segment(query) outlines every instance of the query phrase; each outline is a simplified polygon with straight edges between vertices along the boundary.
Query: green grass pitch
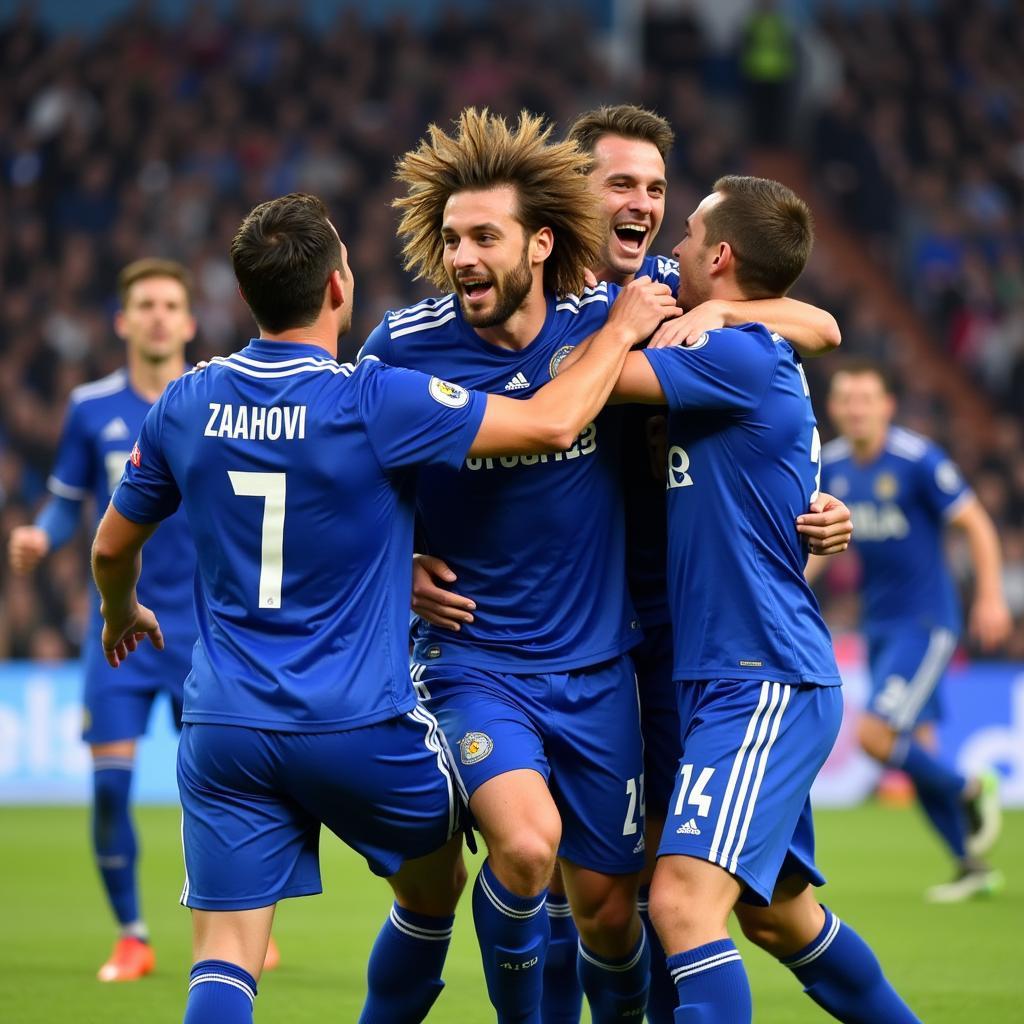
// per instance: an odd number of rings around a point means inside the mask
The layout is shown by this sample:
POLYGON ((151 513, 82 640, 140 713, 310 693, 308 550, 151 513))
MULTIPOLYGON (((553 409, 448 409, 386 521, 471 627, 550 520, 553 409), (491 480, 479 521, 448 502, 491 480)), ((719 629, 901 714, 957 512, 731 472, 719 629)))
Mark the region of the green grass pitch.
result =
MULTIPOLYGON (((88 853, 85 808, 0 808, 0 857, 3 863, 5 924, 0 941, 0 1019, 7 1024, 107 1024, 111 1022, 162 1024, 181 1021, 189 957, 189 914, 175 903, 182 879, 178 815, 174 808, 150 807, 140 809, 143 902, 158 958, 156 973, 138 984, 102 985, 93 978, 112 941, 113 930, 88 853)), ((994 859, 1007 875, 1007 888, 995 899, 935 908, 922 902, 922 889, 947 877, 949 865, 914 811, 868 806, 852 811, 818 814, 819 862, 832 880, 822 898, 872 942, 892 980, 927 1024, 1024 1022, 1024 957, 1019 928, 1024 910, 1024 813, 1007 814, 1005 833, 994 859)), ((354 1022, 361 1004, 367 953, 389 904, 388 888, 330 834, 321 841, 325 896, 286 901, 279 908, 275 931, 282 953, 282 967, 261 981, 255 1019, 266 1022, 354 1022)), ((447 985, 430 1019, 461 1024, 493 1021, 482 983, 467 896, 463 902, 446 972, 447 985)), ((760 951, 743 947, 754 994, 755 1020, 769 1024, 808 1024, 829 1019, 803 996, 792 976, 760 951)))

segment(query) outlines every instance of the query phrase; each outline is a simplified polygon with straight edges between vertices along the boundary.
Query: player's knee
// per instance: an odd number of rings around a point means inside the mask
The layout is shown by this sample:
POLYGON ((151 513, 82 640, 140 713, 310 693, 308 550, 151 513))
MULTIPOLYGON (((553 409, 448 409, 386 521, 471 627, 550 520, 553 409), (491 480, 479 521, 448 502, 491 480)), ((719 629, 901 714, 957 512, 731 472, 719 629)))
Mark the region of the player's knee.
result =
POLYGON ((561 831, 547 827, 527 828, 490 846, 489 853, 492 868, 500 881, 515 893, 523 895, 536 895, 546 888, 554 868, 561 831))
POLYGON ((574 915, 581 938, 585 945, 600 952, 606 947, 622 945, 628 949, 628 940, 634 932, 638 933, 640 925, 636 904, 635 888, 619 886, 603 894, 603 898, 590 904, 574 909, 574 915))

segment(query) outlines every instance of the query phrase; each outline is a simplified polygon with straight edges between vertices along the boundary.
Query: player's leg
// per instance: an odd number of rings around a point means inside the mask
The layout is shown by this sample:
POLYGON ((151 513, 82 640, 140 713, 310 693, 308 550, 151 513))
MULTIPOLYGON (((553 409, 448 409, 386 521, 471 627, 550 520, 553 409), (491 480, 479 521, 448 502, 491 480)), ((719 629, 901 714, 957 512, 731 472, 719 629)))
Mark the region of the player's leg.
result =
POLYGON ((450 744, 474 820, 489 849, 473 886, 473 914, 488 992, 499 1021, 539 1023, 549 926, 544 904, 561 832, 561 821, 547 786, 548 765, 537 722, 544 712, 537 699, 547 696, 547 677, 509 676, 473 668, 434 663, 420 670, 417 684, 425 707, 437 715, 450 744))
POLYGON ((641 730, 643 739, 646 806, 645 823, 645 859, 638 896, 638 907, 650 950, 650 985, 646 1017, 650 1024, 671 1024, 677 1002, 677 993, 665 964, 665 954, 649 914, 649 894, 676 774, 680 764, 680 736, 675 683, 673 679, 673 653, 671 623, 645 628, 645 640, 631 652, 636 670, 641 714, 641 730))
POLYGON ((955 882, 930 889, 928 897, 941 902, 961 900, 981 891, 989 891, 998 881, 986 864, 968 851, 968 807, 977 810, 978 828, 994 839, 998 831, 998 802, 991 782, 969 779, 944 762, 932 749, 920 742, 917 727, 936 718, 938 706, 938 686, 957 642, 954 634, 947 630, 908 627, 897 632, 871 638, 872 698, 858 725, 858 736, 863 750, 879 762, 904 771, 914 783, 917 796, 926 817, 959 866, 955 882))
POLYGON ((812 999, 836 1019, 851 1024, 921 1024, 917 1018, 888 982, 873 951, 852 928, 819 903, 804 874, 796 873, 784 878, 776 887, 769 907, 737 903, 736 913, 746 937, 789 967, 812 999))
POLYGON ((93 651, 86 658, 84 703, 86 721, 82 736, 90 746, 93 771, 93 795, 91 829, 93 853, 105 892, 119 927, 119 937, 109 958, 98 971, 99 981, 133 981, 153 971, 155 958, 140 908, 137 869, 139 850, 131 806, 137 736, 144 734, 154 695, 150 690, 140 691, 132 677, 119 678, 93 651))
POLYGON ((544 740, 552 768, 551 788, 564 823, 559 853, 567 892, 579 933, 577 969, 595 1024, 643 1016, 649 984, 649 950, 637 909, 638 878, 644 862, 644 793, 643 756, 635 678, 630 658, 622 657, 589 669, 553 675, 544 740))
POLYGON ((549 884, 546 908, 549 921, 550 937, 545 965, 541 1017, 543 1024, 579 1024, 582 1010, 583 990, 577 974, 577 954, 579 935, 569 904, 560 867, 557 863, 549 884))

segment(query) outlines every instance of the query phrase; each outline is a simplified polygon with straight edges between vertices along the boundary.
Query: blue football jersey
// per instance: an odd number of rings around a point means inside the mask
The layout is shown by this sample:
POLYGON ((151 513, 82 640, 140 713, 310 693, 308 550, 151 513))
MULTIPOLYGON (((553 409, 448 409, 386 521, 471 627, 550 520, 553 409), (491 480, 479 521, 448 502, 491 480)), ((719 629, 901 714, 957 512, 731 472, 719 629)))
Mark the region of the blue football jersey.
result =
MULTIPOLYGON (((663 427, 656 420, 667 418, 667 409, 645 405, 627 405, 622 410, 623 427, 622 470, 625 505, 627 576, 630 592, 642 626, 645 630, 670 622, 667 575, 667 533, 664 466, 659 457, 661 446, 653 438, 663 427)), ((646 256, 637 274, 668 285, 676 295, 679 283, 678 264, 676 260, 658 256, 646 256)))
MULTIPOLYGON (((106 510, 151 405, 131 388, 127 371, 122 368, 104 379, 73 389, 54 468, 47 487, 56 496, 77 501, 93 497, 97 523, 106 510)), ((184 514, 173 515, 159 527, 147 546, 145 565, 137 589, 140 601, 153 609, 159 616, 169 643, 190 649, 195 640, 196 627, 192 601, 195 553, 184 514)), ((119 683, 132 679, 151 684, 162 672, 160 654, 146 644, 120 670, 119 683)), ((85 644, 98 644, 101 628, 98 603, 93 592, 90 623, 85 644)))
POLYGON ((818 491, 820 443, 802 365, 790 345, 758 323, 708 332, 696 346, 645 351, 665 393, 670 409, 667 472, 669 540, 669 581, 677 680, 744 679, 835 685, 840 683, 830 637, 813 594, 803 575, 807 552, 792 524, 818 491))
POLYGON ((854 459, 849 443, 840 437, 823 448, 822 486, 850 506, 854 525, 853 543, 863 563, 863 620, 866 630, 882 628, 896 622, 911 620, 929 628, 940 627, 959 632, 961 620, 957 591, 944 556, 943 535, 946 522, 973 494, 955 466, 938 446, 923 437, 900 427, 891 427, 882 452, 870 462, 862 463, 854 459))
MULTIPOLYGON (((452 589, 476 601, 475 620, 457 633, 420 622, 416 634, 415 659, 424 662, 440 659, 510 672, 529 673, 566 670, 593 665, 626 652, 641 637, 626 587, 623 512, 619 475, 620 411, 610 407, 589 423, 568 450, 552 454, 467 459, 461 468, 437 467, 420 472, 417 493, 418 549, 446 560, 458 578, 452 589)), ((551 380, 564 356, 605 322, 616 287, 602 284, 580 296, 549 297, 546 321, 538 336, 520 352, 491 345, 465 323, 454 294, 388 313, 362 349, 387 363, 433 373, 462 386, 524 399, 551 380)))
POLYGON ((456 467, 463 462, 483 416, 486 398, 421 374, 389 368, 370 358, 357 365, 339 364, 316 345, 253 340, 245 349, 175 381, 150 413, 112 503, 126 517, 141 524, 163 519, 183 503, 199 558, 195 597, 200 632, 185 690, 183 721, 232 724, 294 732, 344 729, 384 720, 416 705, 408 664, 408 622, 414 507, 414 467, 428 462, 456 467))

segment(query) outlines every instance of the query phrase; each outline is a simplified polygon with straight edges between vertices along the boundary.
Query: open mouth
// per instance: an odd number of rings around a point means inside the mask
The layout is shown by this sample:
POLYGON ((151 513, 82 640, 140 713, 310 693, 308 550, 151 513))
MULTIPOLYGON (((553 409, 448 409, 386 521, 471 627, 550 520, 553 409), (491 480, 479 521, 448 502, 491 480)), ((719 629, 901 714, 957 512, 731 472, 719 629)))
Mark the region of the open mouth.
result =
POLYGON ((646 225, 631 222, 619 224, 614 227, 614 233, 624 249, 633 254, 642 252, 649 229, 646 225))
POLYGON ((459 283, 463 294, 471 301, 478 301, 486 296, 492 290, 492 284, 489 280, 480 278, 463 279, 459 283))

